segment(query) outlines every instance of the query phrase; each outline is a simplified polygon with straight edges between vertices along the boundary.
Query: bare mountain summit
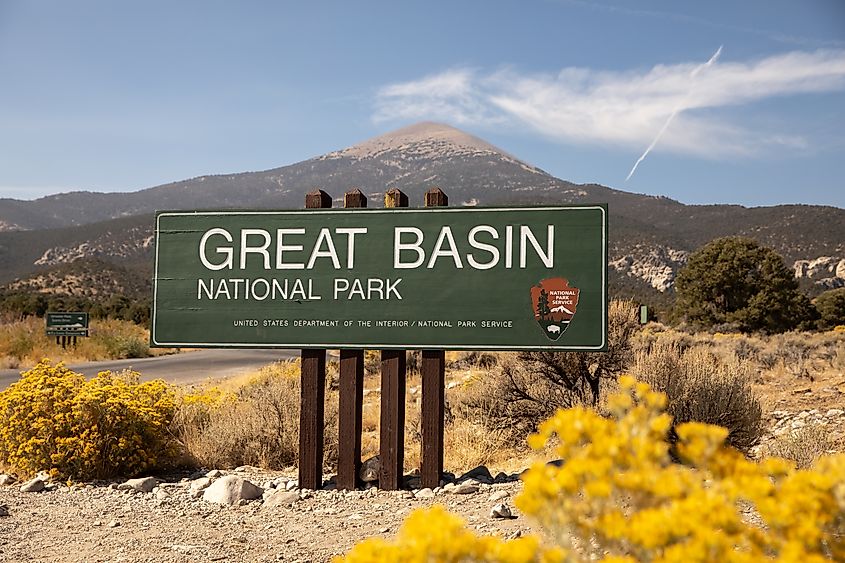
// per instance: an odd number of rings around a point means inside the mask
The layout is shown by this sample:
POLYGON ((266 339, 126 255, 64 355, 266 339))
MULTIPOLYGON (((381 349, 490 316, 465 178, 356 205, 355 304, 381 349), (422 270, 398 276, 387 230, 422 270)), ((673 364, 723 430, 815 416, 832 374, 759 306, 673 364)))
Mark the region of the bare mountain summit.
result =
POLYGON ((396 151, 429 158, 438 158, 462 155, 498 155, 517 160, 509 154, 479 138, 448 125, 432 122, 420 122, 365 141, 348 148, 333 152, 321 157, 326 159, 341 158, 351 158, 355 159, 376 158, 384 154, 396 151))

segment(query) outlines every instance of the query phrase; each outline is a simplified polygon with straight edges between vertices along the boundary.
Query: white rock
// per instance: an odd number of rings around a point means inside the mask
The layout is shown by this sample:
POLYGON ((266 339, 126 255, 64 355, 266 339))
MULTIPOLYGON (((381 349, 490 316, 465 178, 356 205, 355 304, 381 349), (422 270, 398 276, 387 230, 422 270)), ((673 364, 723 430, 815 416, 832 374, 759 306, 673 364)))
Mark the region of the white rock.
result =
POLYGON ((478 492, 479 486, 475 484, 471 483, 463 483, 456 486, 451 492, 454 494, 472 494, 478 492))
POLYGON ((841 409, 830 409, 826 412, 825 416, 829 418, 837 417, 842 416, 845 412, 841 409))
POLYGON ((20 487, 20 492, 42 492, 45 488, 45 483, 40 477, 36 477, 25 483, 20 487))
POLYGON ((164 500, 172 497, 171 496, 171 495, 167 490, 163 489, 158 489, 155 493, 156 498, 160 500, 164 500))
POLYGON ((434 492, 431 488, 424 488, 413 494, 416 499, 430 499, 436 496, 434 492))
POLYGON ((12 484, 17 480, 12 475, 6 474, 0 474, 0 486, 7 486, 12 484))
POLYGON ((130 479, 118 486, 118 490, 133 490, 148 493, 152 491, 157 485, 157 480, 153 477, 146 477, 144 478, 130 479))
POLYGON ((206 477, 210 479, 216 479, 224 476, 225 474, 224 472, 218 469, 215 469, 208 471, 205 476, 206 477))
POLYGON ((285 488, 286 491, 293 491, 297 489, 298 487, 298 481, 294 480, 291 480, 286 483, 285 488))
POLYGON ((121 525, 120 521, 115 519, 116 520, 112 520, 106 525, 110 528, 115 528, 120 526, 121 525))
POLYGON ((213 482, 211 478, 206 477, 202 477, 191 482, 189 486, 189 490, 193 493, 202 491, 208 487, 213 482))
POLYGON ((489 498, 489 502, 495 502, 506 498, 510 496, 509 492, 504 490, 500 490, 491 494, 489 498))
POLYGON ((208 487, 205 490, 202 497, 204 501, 217 504, 226 505, 232 505, 241 500, 253 500, 261 497, 263 493, 262 489, 249 481, 235 475, 227 475, 215 481, 208 487))
POLYGON ((490 513, 490 517, 494 519, 509 519, 513 517, 510 509, 505 503, 501 503, 493 506, 490 513))

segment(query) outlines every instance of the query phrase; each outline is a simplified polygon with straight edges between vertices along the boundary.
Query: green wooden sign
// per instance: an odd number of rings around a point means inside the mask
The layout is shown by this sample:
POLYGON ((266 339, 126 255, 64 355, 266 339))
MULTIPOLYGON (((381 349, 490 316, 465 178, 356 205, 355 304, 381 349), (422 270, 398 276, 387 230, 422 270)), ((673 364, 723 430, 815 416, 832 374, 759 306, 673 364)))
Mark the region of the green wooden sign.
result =
POLYGON ((89 316, 87 312, 46 312, 46 334, 49 336, 88 336, 89 320, 89 316))
POLYGON ((607 343, 607 211, 605 205, 508 208, 340 209, 281 211, 158 212, 156 219, 156 254, 151 342, 153 346, 324 348, 432 348, 494 350, 605 350, 607 343))

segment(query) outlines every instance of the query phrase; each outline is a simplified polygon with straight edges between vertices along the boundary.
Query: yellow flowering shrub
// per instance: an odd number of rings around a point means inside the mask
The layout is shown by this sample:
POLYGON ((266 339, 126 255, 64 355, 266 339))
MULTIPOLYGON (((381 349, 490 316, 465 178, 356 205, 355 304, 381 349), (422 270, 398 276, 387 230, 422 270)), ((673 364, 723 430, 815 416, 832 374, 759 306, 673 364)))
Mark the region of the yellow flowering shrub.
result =
POLYGON ((524 538, 517 543, 476 537, 440 509, 412 514, 393 542, 372 538, 355 547, 347 557, 347 561, 580 561, 631 562, 762 561, 801 562, 845 560, 845 454, 819 459, 810 470, 797 470, 791 462, 774 458, 755 463, 725 444, 726 429, 695 422, 677 426, 681 464, 672 462, 667 435, 672 419, 664 412, 666 397, 629 377, 620 378, 620 392, 608 397, 608 418, 582 406, 559 411, 528 439, 533 449, 552 447, 563 461, 559 466, 537 462, 524 476, 524 489, 515 502, 522 512, 541 524, 554 548, 543 548, 538 539, 524 538))
POLYGON ((0 462, 26 475, 45 469, 68 479, 87 479, 137 474, 169 462, 177 454, 175 444, 169 437, 168 427, 175 411, 175 396, 172 388, 160 380, 138 383, 138 373, 116 374, 106 371, 89 380, 59 363, 53 366, 49 360, 43 360, 0 394, 0 462))

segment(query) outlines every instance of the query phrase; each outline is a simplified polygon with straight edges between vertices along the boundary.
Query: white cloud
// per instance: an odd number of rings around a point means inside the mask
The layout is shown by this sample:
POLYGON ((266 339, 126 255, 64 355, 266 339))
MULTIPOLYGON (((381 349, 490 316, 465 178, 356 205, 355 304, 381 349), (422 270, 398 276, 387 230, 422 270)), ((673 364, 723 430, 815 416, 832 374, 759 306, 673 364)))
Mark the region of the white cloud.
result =
POLYGON ((653 140, 673 111, 679 112, 660 140, 657 150, 711 157, 753 154, 772 146, 794 148, 807 147, 807 140, 791 132, 754 130, 720 114, 724 108, 750 104, 767 98, 845 90, 845 50, 819 50, 811 52, 796 51, 748 62, 718 62, 693 74, 703 61, 669 65, 658 65, 648 70, 601 71, 584 68, 566 68, 555 74, 524 74, 512 69, 483 74, 467 69, 455 69, 415 81, 386 86, 377 93, 375 117, 376 121, 395 120, 438 119, 458 124, 488 124, 506 121, 533 129, 561 142, 610 144, 642 150, 653 140))

